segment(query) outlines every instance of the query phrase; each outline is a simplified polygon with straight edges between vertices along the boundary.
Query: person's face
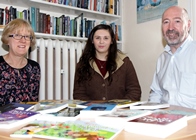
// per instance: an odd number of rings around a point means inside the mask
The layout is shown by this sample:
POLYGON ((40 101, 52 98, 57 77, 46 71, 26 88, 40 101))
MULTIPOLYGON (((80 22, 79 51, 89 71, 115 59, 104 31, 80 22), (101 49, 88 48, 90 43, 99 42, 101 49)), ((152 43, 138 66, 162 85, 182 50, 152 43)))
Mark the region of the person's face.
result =
POLYGON ((188 34, 190 27, 190 20, 187 19, 182 12, 182 9, 175 7, 172 8, 167 10, 164 14, 162 18, 162 29, 163 37, 164 37, 166 41, 169 46, 175 46, 179 47, 187 37, 189 33, 188 34))
POLYGON ((101 30, 97 30, 94 35, 93 38, 93 42, 96 50, 96 54, 107 54, 109 49, 110 45, 112 42, 111 36, 108 30, 100 29, 101 30))
MULTIPOLYGON (((9 44, 9 53, 10 53, 17 56, 25 56, 27 53, 30 46, 31 41, 30 40, 26 40, 23 36, 22 39, 20 39, 18 40, 13 37, 9 37, 8 46, 9 44)), ((8 35, 14 35, 14 34, 25 36, 30 36, 30 33, 27 31, 23 29, 24 30, 20 30, 20 32, 14 32, 8 35)))

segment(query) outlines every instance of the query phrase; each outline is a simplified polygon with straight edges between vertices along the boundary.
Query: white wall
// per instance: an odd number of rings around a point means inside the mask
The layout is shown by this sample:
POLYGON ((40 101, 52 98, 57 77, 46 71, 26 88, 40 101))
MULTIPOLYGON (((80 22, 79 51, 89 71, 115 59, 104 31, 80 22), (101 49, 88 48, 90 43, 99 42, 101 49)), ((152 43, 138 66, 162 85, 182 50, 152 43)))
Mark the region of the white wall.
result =
MULTIPOLYGON (((163 52, 164 48, 163 41, 162 43, 161 23, 161 19, 158 19, 138 24, 137 23, 136 0, 124 0, 123 9, 123 42, 123 51, 128 54, 134 65, 137 73, 142 90, 142 100, 147 100, 149 95, 150 87, 152 81, 153 75, 155 68, 157 59, 159 55, 163 52)), ((190 11, 190 3, 195 0, 178 0, 178 6, 182 6, 188 10, 189 13, 190 11)))

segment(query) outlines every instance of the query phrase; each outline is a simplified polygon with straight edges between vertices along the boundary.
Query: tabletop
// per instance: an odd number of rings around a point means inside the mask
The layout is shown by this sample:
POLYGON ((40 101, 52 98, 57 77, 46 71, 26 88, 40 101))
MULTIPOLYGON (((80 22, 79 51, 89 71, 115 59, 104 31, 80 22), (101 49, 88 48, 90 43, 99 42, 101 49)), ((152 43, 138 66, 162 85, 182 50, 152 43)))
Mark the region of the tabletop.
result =
MULTIPOLYGON (((196 118, 195 118, 188 121, 188 125, 182 129, 166 138, 166 140, 196 140, 196 128, 195 130, 196 122, 196 118)), ((161 138, 149 137, 127 132, 123 130, 123 131, 114 138, 114 140, 147 140, 162 140, 161 138)), ((0 140, 21 140, 21 138, 11 138, 9 135, 18 129, 22 127, 22 126, 12 129, 8 130, 0 130, 0 140)), ((175 106, 171 106, 170 109, 176 109, 180 110, 196 112, 196 110, 186 108, 182 107, 175 106)), ((22 140, 42 140, 44 139, 35 138, 29 139, 28 137, 27 139, 23 138, 22 140)))

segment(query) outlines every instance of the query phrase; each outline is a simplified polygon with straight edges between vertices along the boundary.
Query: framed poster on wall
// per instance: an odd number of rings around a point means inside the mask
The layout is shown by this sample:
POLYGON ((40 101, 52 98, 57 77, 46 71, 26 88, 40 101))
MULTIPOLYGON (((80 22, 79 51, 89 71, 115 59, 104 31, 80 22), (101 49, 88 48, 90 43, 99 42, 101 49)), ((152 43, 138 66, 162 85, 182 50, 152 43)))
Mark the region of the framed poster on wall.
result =
POLYGON ((167 8, 171 6, 179 4, 177 0, 137 0, 137 22, 138 24, 141 23, 149 21, 156 19, 161 18, 162 14, 167 8))

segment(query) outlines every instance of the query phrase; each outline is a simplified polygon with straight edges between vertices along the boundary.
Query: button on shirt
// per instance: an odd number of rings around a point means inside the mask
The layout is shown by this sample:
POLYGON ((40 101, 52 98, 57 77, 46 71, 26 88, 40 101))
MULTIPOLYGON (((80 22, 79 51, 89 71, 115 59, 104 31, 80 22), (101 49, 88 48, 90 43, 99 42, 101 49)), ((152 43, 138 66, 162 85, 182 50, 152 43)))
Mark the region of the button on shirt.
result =
POLYGON ((185 41, 177 50, 174 54, 172 54, 169 46, 168 45, 165 47, 165 51, 161 54, 157 62, 156 70, 154 76, 153 81, 151 86, 152 92, 149 97, 149 101, 152 102, 159 102, 163 103, 167 102, 173 105, 183 106, 186 107, 196 109, 196 42, 194 41, 193 40, 191 36, 188 36, 188 37, 185 41))

